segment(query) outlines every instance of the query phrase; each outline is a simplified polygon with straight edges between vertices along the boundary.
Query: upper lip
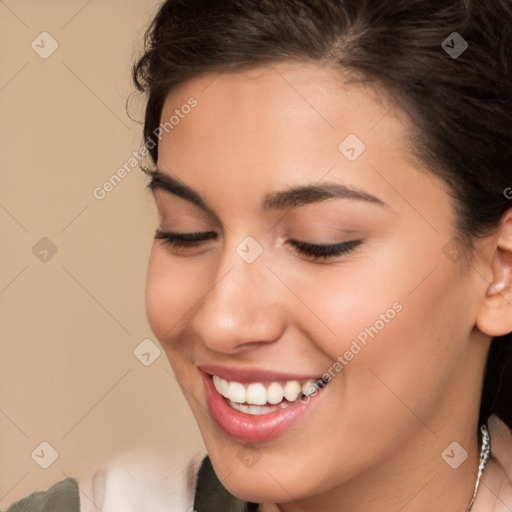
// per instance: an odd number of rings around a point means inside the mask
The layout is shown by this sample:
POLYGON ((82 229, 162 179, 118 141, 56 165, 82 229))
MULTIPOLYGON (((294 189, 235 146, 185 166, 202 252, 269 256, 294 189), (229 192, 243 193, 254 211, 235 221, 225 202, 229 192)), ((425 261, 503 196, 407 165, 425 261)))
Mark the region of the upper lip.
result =
POLYGON ((316 380, 322 377, 312 375, 289 373, 284 373, 276 370, 260 369, 252 367, 233 367, 211 364, 202 364, 197 366, 205 373, 211 375, 215 375, 229 381, 243 383, 271 381, 280 381, 297 380, 301 381, 308 380, 316 380))

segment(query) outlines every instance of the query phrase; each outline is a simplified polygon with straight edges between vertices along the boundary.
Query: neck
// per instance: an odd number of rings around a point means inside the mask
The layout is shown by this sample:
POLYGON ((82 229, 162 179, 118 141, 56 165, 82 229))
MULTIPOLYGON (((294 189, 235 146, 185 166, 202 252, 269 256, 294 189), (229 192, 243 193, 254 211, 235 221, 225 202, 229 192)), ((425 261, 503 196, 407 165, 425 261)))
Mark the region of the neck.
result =
POLYGON ((465 512, 473 494, 477 476, 480 451, 479 440, 475 430, 471 427, 462 432, 452 434, 453 430, 448 428, 437 434, 426 428, 420 429, 415 435, 403 441, 379 467, 366 472, 326 493, 305 499, 278 504, 264 504, 258 509, 262 512, 302 512, 306 510, 321 510, 325 512, 397 512, 428 512, 440 510, 447 512, 465 512), (462 453, 456 445, 453 450, 444 451, 455 439, 468 453, 467 459, 454 470, 441 456, 445 451, 445 458, 455 465, 462 453))

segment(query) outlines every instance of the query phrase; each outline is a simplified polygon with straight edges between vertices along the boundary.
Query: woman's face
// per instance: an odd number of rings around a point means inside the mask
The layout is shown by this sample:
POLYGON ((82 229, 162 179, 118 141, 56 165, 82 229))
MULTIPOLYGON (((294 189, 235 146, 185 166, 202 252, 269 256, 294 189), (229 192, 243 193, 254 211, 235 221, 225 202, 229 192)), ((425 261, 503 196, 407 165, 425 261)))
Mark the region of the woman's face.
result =
MULTIPOLYGON (((191 188, 202 200, 204 207, 155 181, 153 192, 161 230, 182 233, 213 233, 212 237, 194 247, 173 247, 155 238, 148 269, 146 294, 147 314, 152 330, 163 347, 197 421, 217 474, 231 492, 247 500, 279 502, 298 500, 360 485, 376 477, 417 474, 418 489, 438 471, 438 478, 456 474, 440 455, 455 440, 470 453, 470 460, 477 460, 476 425, 480 385, 488 342, 474 326, 480 299, 489 283, 459 258, 453 242, 453 220, 449 193, 443 182, 407 157, 406 140, 409 130, 406 119, 369 88, 347 83, 332 70, 314 65, 282 63, 241 73, 206 74, 181 85, 168 96, 161 117, 163 123, 175 115, 172 128, 162 132, 157 167, 161 174, 191 188), (301 252, 294 241, 317 245, 345 243, 342 253, 322 260, 301 252), (278 403, 283 393, 290 398, 269 409, 230 407, 206 374, 215 374, 219 391, 235 401, 278 403), (322 377, 329 382, 306 400, 292 399, 308 378, 322 377), (298 193, 286 202, 285 192, 295 187, 332 187, 298 193)), ((344 493, 340 503, 348 503, 351 497, 344 493)))

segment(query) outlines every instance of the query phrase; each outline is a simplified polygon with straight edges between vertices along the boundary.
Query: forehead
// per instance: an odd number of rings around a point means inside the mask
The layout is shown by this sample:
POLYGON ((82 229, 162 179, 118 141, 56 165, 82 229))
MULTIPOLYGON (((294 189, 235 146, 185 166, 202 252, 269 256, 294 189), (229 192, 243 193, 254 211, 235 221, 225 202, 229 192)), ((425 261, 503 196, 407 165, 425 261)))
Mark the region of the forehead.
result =
POLYGON ((400 157, 405 158, 404 139, 408 132, 406 116, 399 109, 393 108, 381 90, 367 84, 347 82, 343 75, 329 67, 309 63, 285 62, 259 68, 235 72, 207 73, 179 85, 168 95, 161 113, 161 123, 175 117, 192 98, 198 103, 188 114, 180 114, 181 119, 159 145, 160 152, 172 147, 174 155, 179 156, 181 149, 185 147, 189 163, 207 153, 210 159, 223 160, 226 165, 238 155, 262 164, 285 165, 289 160, 313 157, 318 164, 319 157, 329 168, 340 156, 339 146, 350 134, 354 134, 368 150, 393 146, 400 149, 400 157), (191 146, 202 151, 190 152, 191 146))
MULTIPOLYGON (((280 127, 287 127, 286 133, 294 131, 293 121, 313 123, 331 131, 344 131, 349 124, 353 130, 366 131, 379 123, 383 116, 391 116, 405 125, 408 120, 401 110, 393 109, 387 93, 375 82, 350 80, 347 75, 329 66, 305 62, 282 62, 260 67, 231 72, 222 71, 203 74, 179 85, 167 96, 160 119, 163 123, 192 96, 199 102, 202 122, 222 123, 222 128, 227 129, 231 120, 240 127, 240 118, 245 119, 244 128, 249 129, 251 121, 272 121, 280 127), (219 116, 219 111, 226 113, 219 116)), ((253 126, 254 130, 261 128, 259 124, 253 126)))
MULTIPOLYGON (((259 202, 269 191, 282 189, 300 182, 315 183, 325 178, 333 179, 381 198, 393 208, 402 209, 407 203, 421 205, 428 196, 426 184, 435 179, 432 173, 417 172, 418 164, 407 152, 407 136, 411 131, 409 121, 403 111, 393 106, 381 89, 366 84, 349 82, 343 75, 328 67, 305 63, 280 63, 265 67, 237 72, 207 73, 179 85, 167 97, 161 116, 162 123, 179 113, 179 122, 160 140, 158 168, 171 172, 208 198, 219 207, 241 211, 246 204, 259 202), (356 159, 349 159, 343 149, 355 149, 356 159), (192 97, 198 104, 192 109, 184 109, 192 97)), ((438 185, 431 193, 438 194, 441 189, 438 185)))

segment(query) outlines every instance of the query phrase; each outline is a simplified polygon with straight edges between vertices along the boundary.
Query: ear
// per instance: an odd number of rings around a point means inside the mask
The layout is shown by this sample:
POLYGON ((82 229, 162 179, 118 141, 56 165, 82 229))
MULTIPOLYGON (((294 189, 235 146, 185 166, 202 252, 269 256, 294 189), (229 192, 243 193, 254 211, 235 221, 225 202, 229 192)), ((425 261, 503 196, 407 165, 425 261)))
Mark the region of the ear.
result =
POLYGON ((501 336, 512 332, 512 209, 509 209, 501 219, 497 232, 493 237, 496 241, 491 258, 492 280, 489 284, 482 302, 476 323, 479 330, 488 335, 494 337, 501 336))

